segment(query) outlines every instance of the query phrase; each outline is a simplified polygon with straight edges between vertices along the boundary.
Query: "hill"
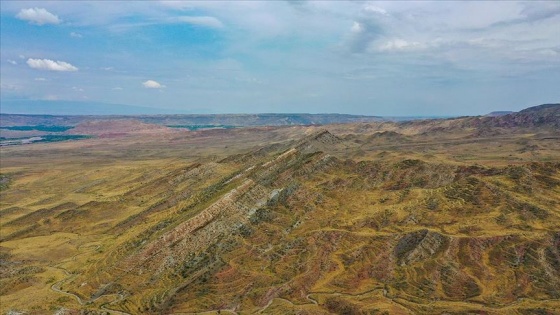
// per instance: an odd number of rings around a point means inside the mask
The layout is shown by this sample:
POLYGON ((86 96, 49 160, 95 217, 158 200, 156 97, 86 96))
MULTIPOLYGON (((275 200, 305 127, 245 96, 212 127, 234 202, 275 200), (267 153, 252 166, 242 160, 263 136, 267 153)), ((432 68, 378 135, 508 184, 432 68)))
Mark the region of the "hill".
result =
POLYGON ((0 205, 0 282, 1 312, 54 313, 173 314, 210 313, 233 314, 482 314, 554 314, 560 307, 560 139, 553 119, 534 124, 537 117, 555 117, 557 106, 545 106, 510 115, 512 123, 492 122, 476 123, 482 117, 405 122, 373 122, 316 126, 274 126, 190 131, 173 130, 132 120, 84 122, 80 132, 128 132, 127 137, 101 137, 77 141, 7 147, 2 149, 0 205))
POLYGON ((106 136, 113 136, 133 133, 134 134, 138 133, 143 134, 155 133, 160 134, 174 132, 174 130, 163 126, 145 123, 131 119, 119 119, 117 120, 93 120, 80 123, 75 127, 67 131, 68 134, 106 136))
POLYGON ((428 136, 432 135, 437 136, 443 133, 452 133, 470 132, 477 136, 494 136, 509 132, 512 130, 519 131, 522 129, 543 129, 551 131, 556 131, 560 129, 560 104, 545 104, 528 108, 519 112, 514 112, 509 114, 496 116, 472 116, 443 119, 432 119, 401 121, 400 122, 388 121, 370 122, 366 124, 357 124, 353 126, 343 126, 339 132, 374 132, 393 131, 398 133, 411 135, 422 134, 428 136))
POLYGON ((484 117, 477 120, 471 118, 466 121, 465 126, 484 127, 501 127, 514 128, 519 127, 526 128, 541 127, 560 128, 560 104, 544 104, 542 105, 536 106, 525 109, 519 112, 503 115, 496 117, 484 117))
POLYGON ((501 116, 514 113, 513 111, 495 111, 490 113, 486 115, 485 116, 493 117, 500 116, 501 116))

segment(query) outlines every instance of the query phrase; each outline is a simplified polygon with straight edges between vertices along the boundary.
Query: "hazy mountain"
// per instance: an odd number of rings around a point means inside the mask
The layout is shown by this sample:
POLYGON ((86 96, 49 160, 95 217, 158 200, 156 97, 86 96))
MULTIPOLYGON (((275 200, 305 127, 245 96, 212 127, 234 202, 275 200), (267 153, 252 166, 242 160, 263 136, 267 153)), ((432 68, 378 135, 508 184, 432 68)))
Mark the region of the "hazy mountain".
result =
POLYGON ((2 126, 39 125, 76 125, 85 121, 98 120, 112 120, 133 119, 147 123, 153 124, 178 126, 185 125, 216 125, 239 126, 270 126, 293 125, 314 125, 340 123, 367 122, 381 121, 382 118, 374 116, 348 115, 340 114, 214 114, 161 115, 68 115, 32 115, 10 114, 2 114, 2 126))
POLYGON ((544 104, 538 106, 530 107, 521 111, 495 117, 484 117, 470 118, 466 120, 463 126, 478 127, 523 127, 527 128, 534 127, 546 127, 544 126, 560 128, 560 104, 544 104))
POLYGON ((162 108, 153 108, 137 106, 117 104, 112 104, 96 102, 64 101, 28 100, 2 100, 2 105, 0 109, 0 113, 5 114, 49 115, 130 115, 153 114, 184 114, 189 113, 186 111, 162 108))
POLYGON ((506 115, 508 114, 515 113, 512 111, 494 111, 484 115, 488 117, 493 117, 506 115))

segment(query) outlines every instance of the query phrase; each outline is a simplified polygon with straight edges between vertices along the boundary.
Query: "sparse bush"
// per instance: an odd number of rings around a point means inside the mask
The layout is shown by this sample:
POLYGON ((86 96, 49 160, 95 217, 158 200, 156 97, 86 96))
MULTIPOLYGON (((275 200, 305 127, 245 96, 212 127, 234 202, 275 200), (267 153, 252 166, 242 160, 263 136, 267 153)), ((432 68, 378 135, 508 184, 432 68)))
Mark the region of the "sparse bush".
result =
POLYGON ((0 174, 0 191, 4 190, 8 188, 11 180, 11 177, 6 174, 0 174))
POLYGON ((521 178, 526 172, 526 171, 527 170, 520 166, 511 166, 513 167, 509 167, 507 171, 507 174, 510 179, 517 180, 521 178))
POLYGON ((480 204, 480 196, 482 185, 478 179, 474 177, 467 177, 464 181, 460 181, 453 184, 445 189, 444 194, 448 199, 462 200, 476 205, 480 204))
POLYGON ((482 228, 478 226, 474 225, 464 225, 459 227, 458 232, 461 233, 467 234, 469 235, 482 230, 482 228))
POLYGON ((395 214, 395 212, 389 209, 386 209, 382 212, 381 217, 381 223, 383 227, 384 227, 390 224, 391 222, 391 220, 395 214))
POLYGON ((407 159, 395 164, 395 168, 402 169, 404 169, 416 166, 423 165, 424 163, 423 161, 416 159, 407 159))
POLYGON ((191 274, 203 266, 209 265, 210 263, 210 256, 206 253, 202 253, 198 255, 195 255, 197 256, 191 254, 183 263, 180 269, 180 273, 183 278, 186 278, 191 274))
POLYGON ((407 234, 402 237, 401 238, 395 247, 394 251, 395 255, 399 261, 400 264, 407 253, 414 249, 422 240, 428 233, 428 229, 424 229, 413 232, 407 234))
POLYGON ((412 179, 412 185, 416 187, 423 187, 427 185, 428 184, 428 180, 426 178, 422 177, 416 177, 412 179))
POLYGON ((258 224, 262 222, 267 222, 271 221, 273 217, 273 213, 271 209, 267 207, 263 208, 258 208, 255 212, 249 219, 252 224, 258 224))
POLYGON ((439 205, 439 201, 435 198, 431 197, 426 200, 426 207, 430 210, 435 210, 437 209, 439 205))
POLYGON ((364 314, 359 308, 359 307, 352 303, 343 299, 334 297, 332 298, 327 298, 325 303, 325 307, 331 312, 341 315, 360 315, 364 314))
POLYGON ((253 230, 250 226, 243 224, 238 229, 238 234, 245 238, 248 237, 253 234, 253 230))
POLYGON ((496 217, 496 223, 500 225, 508 225, 510 222, 509 218, 503 213, 499 213, 501 214, 497 216, 499 217, 496 217))
POLYGON ((67 296, 63 296, 56 299, 57 304, 58 303, 66 303, 71 301, 71 298, 67 296))
POLYGON ((400 190, 399 197, 399 202, 403 202, 406 198, 409 194, 410 195, 411 190, 408 188, 405 189, 401 191, 400 190))

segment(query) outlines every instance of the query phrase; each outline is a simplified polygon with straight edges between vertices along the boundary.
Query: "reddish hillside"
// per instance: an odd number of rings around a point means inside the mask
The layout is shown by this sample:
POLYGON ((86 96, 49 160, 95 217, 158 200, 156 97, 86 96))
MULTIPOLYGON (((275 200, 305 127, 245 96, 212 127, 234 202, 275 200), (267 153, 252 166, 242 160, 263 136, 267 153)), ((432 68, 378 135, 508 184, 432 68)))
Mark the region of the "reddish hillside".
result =
POLYGON ((468 127, 521 127, 519 128, 547 127, 560 128, 560 104, 544 104, 538 106, 530 107, 521 111, 505 115, 492 117, 477 117, 467 118, 464 122, 463 126, 468 127))
POLYGON ((74 128, 68 131, 69 134, 81 134, 103 136, 112 136, 134 134, 173 133, 177 131, 167 127, 153 124, 144 123, 137 120, 124 119, 122 120, 100 120, 88 121, 81 123, 74 128))

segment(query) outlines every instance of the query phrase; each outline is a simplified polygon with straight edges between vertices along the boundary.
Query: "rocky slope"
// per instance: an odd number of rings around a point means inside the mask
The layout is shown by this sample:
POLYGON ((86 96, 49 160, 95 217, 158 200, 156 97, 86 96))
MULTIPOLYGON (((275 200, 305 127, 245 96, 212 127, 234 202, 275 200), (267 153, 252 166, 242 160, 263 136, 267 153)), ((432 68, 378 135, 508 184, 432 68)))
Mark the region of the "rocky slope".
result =
POLYGON ((471 118, 465 120, 463 126, 474 127, 486 127, 521 128, 537 128, 541 127, 556 128, 560 128, 560 104, 545 104, 525 109, 519 112, 493 117, 482 117, 478 119, 471 118))
POLYGON ((453 126, 457 120, 445 121, 445 129, 433 129, 433 121, 376 126, 368 123, 349 126, 270 128, 191 132, 179 145, 176 137, 161 145, 162 138, 153 138, 160 146, 142 150, 135 143, 129 157, 108 152, 122 152, 121 142, 87 140, 96 150, 75 152, 62 144, 52 147, 10 148, 3 152, 3 173, 9 185, 2 189, 0 260, 2 312, 23 310, 31 314, 70 312, 146 314, 180 314, 201 312, 287 314, 469 314, 554 314, 560 307, 560 145, 549 122, 537 126, 527 122, 537 116, 555 115, 557 107, 549 106, 516 114, 523 128, 518 129, 504 125, 459 130, 453 126), (236 144, 247 148, 233 154, 223 154, 236 144), (500 132, 505 129, 508 133, 492 138, 479 131, 500 132), (92 157, 98 149, 99 159, 92 157))

